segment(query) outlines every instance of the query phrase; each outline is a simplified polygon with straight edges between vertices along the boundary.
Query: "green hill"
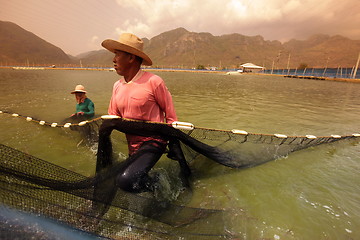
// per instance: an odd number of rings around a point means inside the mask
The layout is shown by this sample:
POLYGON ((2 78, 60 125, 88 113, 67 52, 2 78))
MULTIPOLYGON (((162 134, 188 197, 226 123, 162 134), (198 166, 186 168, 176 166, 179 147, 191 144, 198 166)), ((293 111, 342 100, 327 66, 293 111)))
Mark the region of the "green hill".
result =
POLYGON ((2 64, 11 65, 27 64, 31 65, 46 64, 62 64, 71 62, 70 58, 65 54, 63 50, 49 43, 32 33, 27 31, 19 26, 15 24, 10 22, 0 21, 0 61, 2 64))
MULTIPOLYGON (((266 40, 261 36, 247 36, 236 33, 218 36, 207 33, 201 33, 191 32, 183 28, 179 28, 159 34, 151 39, 144 39, 144 50, 153 59, 154 67, 193 68, 202 65, 206 67, 235 68, 244 63, 249 62, 266 67, 267 69, 276 68, 296 68, 303 64, 309 67, 354 67, 360 50, 360 40, 352 40, 341 36, 315 35, 305 40, 291 40, 284 43, 266 40)), ((94 67, 112 67, 113 54, 105 50, 92 51, 73 57, 69 57, 59 48, 51 44, 13 23, 0 21, 0 63, 8 65, 24 64, 28 62, 32 65, 47 64, 72 64, 94 67)))
POLYGON ((306 40, 293 40, 283 43, 276 41, 270 41, 266 40, 261 36, 246 36, 239 34, 233 34, 218 36, 214 36, 209 33, 198 33, 190 32, 181 27, 177 29, 163 33, 149 40, 145 40, 145 51, 152 57, 154 64, 158 66, 189 67, 194 67, 200 64, 206 66, 229 67, 235 67, 243 63, 250 62, 270 68, 286 68, 288 64, 292 68, 298 67, 301 63, 305 63, 310 67, 323 67, 327 65, 329 67, 351 67, 355 65, 360 49, 360 40, 353 40, 340 36, 315 35, 306 40))

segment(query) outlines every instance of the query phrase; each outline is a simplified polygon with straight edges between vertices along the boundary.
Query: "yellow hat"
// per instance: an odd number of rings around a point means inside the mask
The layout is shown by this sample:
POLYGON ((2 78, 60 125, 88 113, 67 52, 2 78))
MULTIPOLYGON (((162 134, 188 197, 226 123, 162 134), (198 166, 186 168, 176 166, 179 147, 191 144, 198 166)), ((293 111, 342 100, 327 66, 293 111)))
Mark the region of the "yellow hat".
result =
POLYGON ((152 61, 143 51, 143 42, 140 38, 133 34, 129 33, 124 33, 122 34, 121 34, 118 41, 107 39, 102 42, 102 46, 108 50, 114 53, 115 53, 115 50, 118 50, 133 54, 143 59, 142 65, 152 66, 152 61))
POLYGON ((86 93, 85 89, 83 85, 78 85, 74 88, 76 89, 70 93, 72 94, 79 93, 86 93))

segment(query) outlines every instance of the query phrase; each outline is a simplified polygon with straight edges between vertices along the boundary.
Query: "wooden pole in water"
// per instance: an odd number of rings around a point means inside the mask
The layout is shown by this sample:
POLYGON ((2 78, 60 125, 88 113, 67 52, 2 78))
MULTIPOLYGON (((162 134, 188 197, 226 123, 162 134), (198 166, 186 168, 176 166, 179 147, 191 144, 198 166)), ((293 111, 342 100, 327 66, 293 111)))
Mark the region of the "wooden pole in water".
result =
POLYGON ((354 71, 355 67, 354 65, 351 69, 351 72, 349 78, 352 78, 354 71))
POLYGON ((323 76, 324 77, 326 72, 329 60, 329 58, 328 56, 326 63, 322 77, 323 76))
POLYGON ((289 67, 290 59, 291 54, 289 53, 287 65, 287 71, 288 69, 287 75, 289 75, 290 69, 289 67))
POLYGON ((342 79, 342 66, 340 69, 340 76, 342 79))
POLYGON ((305 75, 305 73, 307 68, 304 68, 303 75, 304 77, 305 75))
POLYGON ((353 76, 354 80, 356 78, 357 70, 359 65, 360 57, 360 51, 359 53, 356 65, 354 71, 353 76))

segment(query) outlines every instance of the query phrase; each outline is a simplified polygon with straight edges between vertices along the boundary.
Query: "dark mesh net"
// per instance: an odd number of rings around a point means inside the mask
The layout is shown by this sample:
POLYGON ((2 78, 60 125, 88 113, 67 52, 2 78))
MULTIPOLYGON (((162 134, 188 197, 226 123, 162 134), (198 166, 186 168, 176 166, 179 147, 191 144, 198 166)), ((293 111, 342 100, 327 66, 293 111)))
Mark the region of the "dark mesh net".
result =
POLYGON ((105 120, 106 124, 121 132, 138 135, 147 136, 160 135, 170 140, 175 139, 180 141, 187 160, 191 161, 196 158, 203 156, 225 166, 233 168, 244 168, 256 166, 264 163, 287 155, 292 152, 325 143, 335 142, 341 140, 358 138, 360 134, 355 134, 344 136, 338 136, 338 135, 318 137, 312 135, 302 136, 288 136, 281 134, 268 135, 266 134, 254 134, 236 130, 229 131, 203 128, 194 128, 190 130, 182 130, 176 129, 170 125, 161 123, 142 122, 138 121, 122 119, 115 119, 111 120, 105 120))
MULTIPOLYGON (((187 161, 191 161, 199 157, 205 157, 223 165, 233 168, 243 168, 256 166, 285 156, 292 152, 300 150, 325 143, 329 143, 347 139, 358 139, 360 134, 356 133, 349 135, 313 136, 315 135, 297 136, 288 136, 281 134, 265 134, 249 133, 239 130, 223 130, 194 127, 190 129, 177 129, 168 124, 140 121, 125 119, 111 119, 104 120, 100 117, 94 119, 68 125, 64 124, 56 125, 56 127, 68 127, 73 130, 80 131, 87 140, 97 141, 99 128, 105 121, 108 126, 121 132, 136 135, 148 136, 159 135, 170 140, 173 139, 179 140, 187 161)), ((30 120, 41 124, 45 126, 52 126, 53 123, 32 119, 30 120)), ((18 114, 11 114, 17 117, 27 118, 18 114)), ((8 111, 3 113, 10 114, 8 111)))
MULTIPOLYGON (((229 236, 221 229, 214 228, 216 222, 221 221, 224 217, 225 212, 220 210, 193 208, 175 205, 167 201, 159 201, 149 196, 131 194, 109 186, 113 186, 111 182, 111 172, 107 172, 105 176, 88 178, 4 145, 0 145, 0 201, 2 205, 0 213, 6 208, 11 208, 57 220, 81 231, 105 237, 113 238, 125 236, 141 240, 143 235, 148 239, 178 239, 178 237, 186 237, 186 239, 209 239, 229 236), (101 185, 100 192, 94 190, 101 185), (99 197, 102 193, 106 193, 106 197, 99 197)), ((6 228, 0 228, 0 239, 10 239, 21 234, 25 236, 29 233, 6 228)), ((9 224, 8 218, 0 218, 3 224, 9 224)), ((46 234, 42 232, 34 234, 46 234)))
MULTIPOLYGON (((8 217, 3 217, 6 213, 19 214, 25 219, 29 213, 59 222, 79 235, 121 239, 193 239, 236 238, 236 234, 230 234, 227 227, 217 223, 226 221, 228 212, 221 210, 193 208, 177 205, 173 202, 165 199, 160 200, 151 193, 131 194, 118 189, 114 183, 114 179, 122 163, 121 161, 112 162, 110 168, 100 167, 94 177, 86 177, 6 146, 0 144, 0 204, 0 219, 1 223, 0 234, 1 239, 25 238, 27 236, 46 236, 47 232, 38 230, 34 232, 28 227, 20 224, 12 224, 8 217), (11 225, 16 227, 7 228, 11 225)), ((303 136, 287 136, 279 134, 270 135, 262 134, 253 134, 237 130, 230 131, 201 128, 178 129, 163 123, 154 123, 120 119, 109 119, 105 120, 99 118, 91 120, 72 124, 70 128, 74 130, 82 130, 86 136, 98 136, 99 127, 104 125, 124 133, 146 136, 158 135, 171 141, 175 140, 181 143, 181 148, 187 161, 191 162, 199 158, 210 159, 220 164, 234 168, 241 168, 252 167, 285 156, 289 153, 309 147, 341 140, 359 138, 359 134, 340 136, 315 137, 311 135, 303 136)), ((105 162, 113 152, 112 148, 101 147, 99 143, 98 160, 105 162)), ((61 127, 70 127, 68 125, 57 125, 30 119, 45 126, 61 127)))

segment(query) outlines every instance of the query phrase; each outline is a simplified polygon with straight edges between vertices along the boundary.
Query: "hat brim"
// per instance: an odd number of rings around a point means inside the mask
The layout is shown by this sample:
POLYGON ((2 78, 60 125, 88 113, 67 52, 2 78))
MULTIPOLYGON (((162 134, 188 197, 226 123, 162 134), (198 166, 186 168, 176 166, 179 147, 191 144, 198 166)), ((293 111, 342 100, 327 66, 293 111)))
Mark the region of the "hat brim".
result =
POLYGON ((80 93, 86 93, 86 91, 78 90, 74 90, 76 91, 72 91, 71 94, 80 93))
POLYGON ((150 66, 152 65, 152 61, 149 56, 148 56, 143 52, 139 50, 129 46, 121 43, 117 41, 109 39, 107 39, 102 42, 102 46, 111 52, 115 53, 115 50, 118 50, 130 53, 135 55, 143 59, 142 65, 150 66))

